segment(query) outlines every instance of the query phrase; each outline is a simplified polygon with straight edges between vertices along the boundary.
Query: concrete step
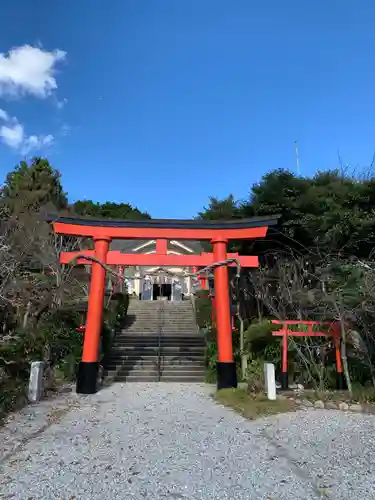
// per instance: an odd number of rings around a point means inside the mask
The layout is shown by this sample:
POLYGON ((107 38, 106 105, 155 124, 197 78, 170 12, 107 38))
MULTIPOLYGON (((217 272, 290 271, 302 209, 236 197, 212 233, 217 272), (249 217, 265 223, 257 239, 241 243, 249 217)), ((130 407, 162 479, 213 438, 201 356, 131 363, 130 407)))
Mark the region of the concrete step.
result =
POLYGON ((136 371, 136 372, 140 371, 145 372, 157 372, 158 370, 158 365, 156 362, 155 364, 146 365, 142 365, 134 364, 136 365, 129 364, 131 365, 125 364, 109 364, 105 369, 106 373, 122 372, 124 371, 129 372, 136 371))
POLYGON ((133 313, 142 312, 147 313, 160 312, 168 314, 176 314, 177 312, 184 313, 190 313, 194 312, 192 307, 185 306, 185 305, 181 307, 170 307, 172 306, 162 307, 154 305, 153 305, 150 307, 129 307, 128 309, 128 313, 133 313))
POLYGON ((128 311, 127 318, 130 319, 141 317, 172 317, 191 318, 195 317, 193 311, 180 311, 154 310, 150 311, 142 310, 137 311, 128 311))
POLYGON ((196 331, 196 330, 192 328, 187 328, 185 329, 181 328, 177 328, 176 328, 175 324, 174 327, 168 328, 162 328, 160 332, 161 335, 168 336, 179 335, 180 337, 183 333, 184 336, 193 336, 196 331))
MULTIPOLYGON (((171 354, 175 353, 181 356, 184 354, 204 353, 204 349, 200 346, 168 346, 166 345, 161 348, 164 354, 171 354)), ((153 348, 149 347, 141 348, 137 346, 121 345, 116 345, 112 350, 111 354, 120 353, 120 352, 132 354, 144 354, 151 353, 149 354, 158 353, 157 348, 153 348)))
MULTIPOLYGON (((117 332, 115 338, 126 338, 133 339, 134 335, 128 330, 121 330, 117 332)), ((190 334, 185 336, 186 339, 191 340, 198 339, 205 340, 205 337, 201 334, 194 330, 190 334)), ((138 332, 142 334, 141 338, 157 338, 160 336, 160 332, 148 332, 138 332)), ((180 333, 175 331, 167 334, 162 335, 163 338, 170 338, 172 339, 176 337, 179 338, 181 337, 180 333)))
MULTIPOLYGON (((156 337, 160 336, 165 337, 178 337, 180 338, 193 337, 196 332, 192 329, 186 330, 178 330, 174 329, 168 330, 164 330, 158 333, 155 329, 151 330, 146 330, 144 329, 140 330, 132 329, 121 333, 121 337, 128 337, 132 338, 141 337, 139 338, 146 337, 156 337)), ((197 339, 199 337, 196 335, 197 339)))
POLYGON ((193 337, 183 336, 156 336, 129 336, 121 335, 115 337, 115 345, 119 344, 140 345, 145 345, 156 343, 158 345, 159 341, 164 344, 168 344, 177 343, 183 345, 199 345, 204 346, 205 342, 203 338, 197 336, 193 337))
POLYGON ((130 382, 134 381, 155 382, 159 380, 180 382, 203 382, 205 377, 205 340, 197 331, 193 309, 190 301, 177 303, 153 301, 153 302, 132 301, 129 306, 127 322, 124 326, 116 335, 110 358, 107 363, 105 373, 108 378, 118 381, 130 382))
MULTIPOLYGON (((137 360, 133 363, 126 360, 121 361, 115 360, 117 361, 110 361, 104 370, 111 371, 115 371, 120 369, 133 370, 141 370, 152 371, 158 368, 158 361, 150 363, 149 362, 143 363, 137 360)), ((205 366, 204 361, 187 363, 189 362, 173 363, 163 363, 161 360, 161 365, 163 372, 168 371, 205 371, 205 366)))
POLYGON ((170 382, 203 383, 206 377, 202 376, 191 375, 187 376, 180 375, 162 376, 160 377, 160 381, 158 376, 153 376, 142 374, 137 375, 131 374, 127 375, 119 374, 113 377, 115 382, 170 382))
POLYGON ((191 317, 182 317, 179 315, 175 316, 177 317, 170 317, 164 316, 166 317, 154 316, 138 316, 129 318, 125 321, 123 322, 127 325, 130 325, 143 322, 144 323, 152 321, 157 321, 163 323, 169 323, 177 321, 182 324, 190 324, 195 323, 191 317))
MULTIPOLYGON (((140 362, 147 363, 145 362, 154 363, 158 361, 158 357, 156 354, 152 355, 143 355, 139 356, 132 353, 127 353, 125 354, 114 354, 108 361, 108 363, 119 363, 123 362, 128 361, 132 363, 140 362)), ((174 363, 179 364, 200 363, 204 363, 205 359, 204 354, 196 354, 185 356, 181 356, 179 352, 174 354, 164 355, 160 356, 165 364, 172 364, 174 363)))
POLYGON ((160 333, 164 333, 169 335, 169 336, 173 337, 173 334, 180 336, 182 332, 186 332, 186 337, 200 337, 202 338, 195 327, 194 328, 190 327, 185 329, 181 329, 174 325, 173 328, 168 329, 164 328, 161 329, 154 325, 149 326, 145 325, 138 325, 137 327, 123 328, 118 331, 117 335, 130 336, 136 333, 142 335, 153 337, 152 336, 158 337, 160 333))
MULTIPOLYGON (((132 353, 126 353, 125 355, 120 353, 116 353, 108 359, 107 364, 120 364, 125 362, 135 364, 135 363, 146 364, 153 364, 157 363, 159 357, 156 353, 153 355, 135 355, 132 353)), ((200 365, 204 364, 205 360, 205 356, 203 353, 191 354, 182 357, 180 353, 173 353, 168 355, 162 354, 160 357, 162 362, 166 365, 172 365, 191 364, 200 365)))
POLYGON ((150 382, 154 381, 169 382, 204 382, 205 378, 205 374, 184 374, 161 375, 155 374, 149 374, 119 373, 108 377, 116 381, 124 381, 128 382, 133 381, 138 381, 140 382, 145 381, 150 382))
POLYGON ((156 307, 162 305, 165 307, 174 308, 185 308, 192 307, 190 300, 178 301, 171 301, 165 300, 161 301, 155 300, 144 301, 139 300, 129 302, 129 307, 134 308, 147 308, 156 307))
POLYGON ((172 339, 169 337, 165 337, 161 336, 159 339, 155 338, 154 340, 146 337, 138 336, 134 336, 133 340, 123 339, 115 339, 112 347, 121 346, 119 347, 128 346, 137 346, 142 348, 146 348, 152 346, 158 346, 159 344, 165 346, 171 345, 177 347, 186 347, 188 346, 205 348, 205 343, 198 339, 195 341, 190 341, 184 340, 184 336, 179 337, 177 336, 172 339))
POLYGON ((198 370, 187 370, 189 369, 183 370, 161 370, 160 378, 161 376, 161 378, 180 377, 184 376, 185 377, 200 377, 204 379, 205 375, 205 368, 198 370))
POLYGON ((121 350, 117 350, 113 352, 112 353, 109 359, 122 359, 122 360, 127 358, 132 360, 137 359, 141 360, 142 359, 148 359, 150 360, 154 358, 156 359, 158 357, 158 353, 157 350, 151 351, 152 350, 147 351, 121 350))
POLYGON ((176 319, 175 321, 166 322, 159 324, 159 327, 162 328, 174 329, 178 330, 183 329, 187 329, 196 330, 196 328, 195 323, 189 322, 183 323, 185 322, 181 322, 176 319))
POLYGON ((205 365, 203 360, 198 363, 191 363, 187 362, 175 363, 165 363, 161 358, 160 363, 156 362, 149 362, 143 363, 142 360, 137 360, 134 362, 127 360, 117 361, 111 360, 104 369, 109 370, 117 370, 121 369, 128 370, 135 370, 152 371, 157 370, 160 365, 161 371, 189 371, 193 372, 200 371, 205 371, 205 365))
POLYGON ((139 355, 158 355, 160 349, 165 356, 186 353, 193 354, 195 353, 205 355, 205 350, 204 346, 199 345, 193 346, 188 345, 186 346, 175 346, 161 345, 160 347, 155 345, 151 346, 138 346, 128 345, 115 345, 111 351, 110 356, 119 355, 123 356, 125 354, 130 356, 139 355))
POLYGON ((193 376, 175 375, 173 376, 161 376, 160 378, 160 382, 181 383, 185 382, 188 383, 203 383, 205 380, 205 376, 193 376))
POLYGON ((159 375, 158 376, 158 371, 157 369, 151 370, 147 370, 137 369, 131 370, 125 369, 121 367, 117 370, 107 370, 107 376, 113 378, 113 377, 124 376, 136 376, 149 377, 153 377, 157 378, 159 375))
POLYGON ((117 343, 112 347, 111 354, 119 350, 129 349, 136 350, 140 352, 144 352, 148 350, 157 352, 158 349, 172 349, 176 352, 179 352, 192 349, 198 350, 204 352, 206 347, 201 343, 188 343, 180 342, 177 340, 172 342, 164 342, 160 341, 160 343, 156 342, 139 343, 135 342, 123 342, 117 343))
POLYGON ((177 335, 181 336, 182 334, 189 337, 194 335, 197 331, 196 328, 188 327, 185 328, 174 325, 170 327, 166 327, 158 328, 154 326, 150 327, 140 325, 138 326, 125 329, 120 332, 124 335, 129 335, 144 334, 150 336, 157 336, 161 334, 165 336, 170 336, 177 335))
MULTIPOLYGON (((146 367, 154 367, 159 366, 159 361, 157 357, 153 358, 145 358, 136 357, 132 358, 119 358, 109 359, 105 366, 105 370, 110 367, 129 366, 136 366, 141 368, 146 367)), ((205 366, 205 357, 201 356, 202 357, 187 357, 181 358, 177 357, 163 358, 160 359, 160 365, 165 368, 170 367, 182 367, 180 366, 196 368, 205 366)))
POLYGON ((131 344, 135 343, 140 344, 146 345, 154 342, 158 343, 159 341, 165 343, 178 342, 185 345, 188 344, 197 345, 195 344, 205 345, 205 341, 202 337, 197 335, 193 336, 192 334, 188 335, 184 335, 176 334, 176 332, 171 333, 162 333, 159 335, 151 334, 153 335, 139 334, 141 335, 129 334, 130 335, 121 334, 117 335, 114 340, 114 344, 122 344, 126 343, 131 344))
POLYGON ((164 379, 166 378, 160 379, 147 378, 129 377, 122 378, 124 377, 116 377, 114 382, 119 383, 155 383, 159 382, 170 383, 197 383, 201 384, 205 382, 205 380, 200 378, 194 378, 196 377, 191 378, 179 377, 164 379))
POLYGON ((143 315, 137 314, 139 315, 131 315, 124 321, 127 323, 131 323, 135 321, 144 321, 152 319, 153 320, 171 320, 175 321, 176 319, 184 322, 193 321, 193 316, 187 315, 188 316, 178 314, 178 315, 169 316, 169 315, 143 315))
POLYGON ((205 345, 201 341, 193 342, 186 342, 180 339, 176 339, 172 341, 162 341, 164 340, 156 341, 146 341, 148 342, 136 341, 131 342, 125 341, 118 341, 113 345, 112 350, 117 348, 121 348, 125 347, 142 349, 151 349, 168 347, 175 348, 176 350, 188 348, 199 348, 203 350, 205 349, 205 345))
POLYGON ((142 356, 134 355, 129 355, 113 354, 115 355, 111 356, 107 363, 107 364, 111 363, 115 363, 118 364, 127 361, 133 363, 135 363, 140 362, 153 364, 158 362, 158 357, 156 354, 152 355, 145 355, 147 356, 141 355, 142 356))
POLYGON ((159 378, 157 376, 133 375, 117 375, 113 378, 115 382, 144 382, 142 383, 149 382, 159 382, 159 378))

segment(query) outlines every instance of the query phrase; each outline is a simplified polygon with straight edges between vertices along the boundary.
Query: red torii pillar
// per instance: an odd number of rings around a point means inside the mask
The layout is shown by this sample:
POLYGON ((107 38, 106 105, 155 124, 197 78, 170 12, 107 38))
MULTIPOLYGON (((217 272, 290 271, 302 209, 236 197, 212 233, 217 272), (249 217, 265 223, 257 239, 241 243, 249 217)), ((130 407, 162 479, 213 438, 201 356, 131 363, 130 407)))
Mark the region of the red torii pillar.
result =
MULTIPOLYGON (((79 365, 77 377, 77 385, 76 389, 78 393, 91 394, 96 392, 97 388, 98 363, 100 340, 103 316, 103 306, 104 300, 106 271, 100 264, 93 262, 90 287, 86 324, 82 357, 82 361, 79 365)), ((106 237, 94 238, 95 246, 95 257, 103 263, 107 263, 107 256, 109 248, 110 238, 106 237)))
MULTIPOLYGON (((219 266, 214 269, 215 297, 215 316, 217 331, 218 356, 217 371, 218 388, 237 387, 237 377, 236 364, 233 357, 231 320, 230 308, 229 285, 228 270, 227 266, 219 266)), ((228 240, 224 238, 218 238, 212 240, 214 258, 215 262, 227 260, 227 246, 228 240)))

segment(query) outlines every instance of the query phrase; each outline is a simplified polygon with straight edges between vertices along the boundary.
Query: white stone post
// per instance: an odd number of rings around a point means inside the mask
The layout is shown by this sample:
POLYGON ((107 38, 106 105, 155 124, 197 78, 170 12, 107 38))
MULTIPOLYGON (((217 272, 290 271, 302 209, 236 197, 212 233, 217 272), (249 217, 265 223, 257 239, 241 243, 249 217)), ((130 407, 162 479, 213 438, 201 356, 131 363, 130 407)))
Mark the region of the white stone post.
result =
POLYGON ((265 362, 264 367, 265 390, 269 400, 276 400, 276 389, 275 372, 275 368, 274 364, 270 363, 266 363, 265 362))
POLYGON ((31 365, 29 383, 28 398, 30 402, 36 402, 40 400, 42 396, 43 388, 43 373, 44 363, 41 361, 31 362, 31 365))

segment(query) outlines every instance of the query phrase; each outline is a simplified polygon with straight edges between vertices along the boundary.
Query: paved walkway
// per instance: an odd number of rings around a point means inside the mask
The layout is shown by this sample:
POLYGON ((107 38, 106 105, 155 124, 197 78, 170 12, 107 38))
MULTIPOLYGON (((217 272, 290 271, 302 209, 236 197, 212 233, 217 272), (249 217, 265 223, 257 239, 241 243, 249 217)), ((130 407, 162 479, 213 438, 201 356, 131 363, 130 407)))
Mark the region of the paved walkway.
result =
POLYGON ((322 410, 312 410, 272 417, 255 422, 248 422, 233 412, 210 401, 208 386, 181 384, 118 384, 110 387, 93 396, 79 397, 73 394, 27 408, 0 430, 0 499, 109 500, 115 499, 134 500, 154 499, 227 500, 335 499, 339 500, 363 498, 369 500, 375 497, 375 417, 322 410))

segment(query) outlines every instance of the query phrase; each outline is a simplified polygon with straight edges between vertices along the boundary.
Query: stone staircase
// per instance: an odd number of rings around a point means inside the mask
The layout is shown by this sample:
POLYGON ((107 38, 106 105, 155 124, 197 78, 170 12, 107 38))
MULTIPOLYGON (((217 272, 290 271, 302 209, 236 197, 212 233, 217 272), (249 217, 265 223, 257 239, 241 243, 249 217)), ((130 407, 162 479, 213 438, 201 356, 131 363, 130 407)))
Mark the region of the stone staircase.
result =
POLYGON ((105 367, 105 375, 107 379, 118 381, 138 381, 151 382, 155 381, 176 382, 203 382, 205 377, 205 367, 204 360, 205 342, 203 337, 197 331, 194 312, 190 301, 173 302, 169 301, 145 301, 131 300, 128 312, 127 323, 122 331, 117 333, 109 361, 105 367))

